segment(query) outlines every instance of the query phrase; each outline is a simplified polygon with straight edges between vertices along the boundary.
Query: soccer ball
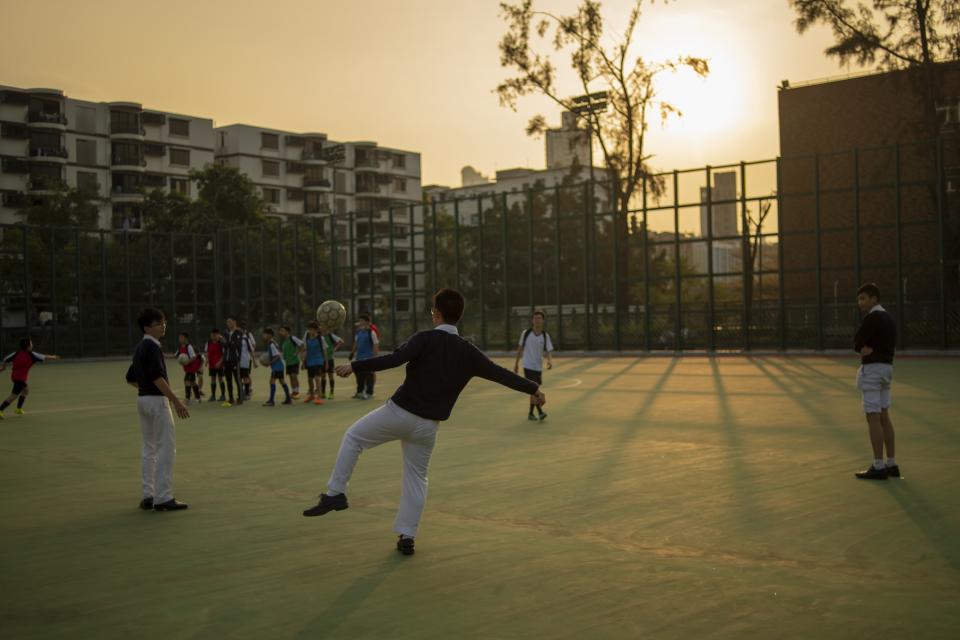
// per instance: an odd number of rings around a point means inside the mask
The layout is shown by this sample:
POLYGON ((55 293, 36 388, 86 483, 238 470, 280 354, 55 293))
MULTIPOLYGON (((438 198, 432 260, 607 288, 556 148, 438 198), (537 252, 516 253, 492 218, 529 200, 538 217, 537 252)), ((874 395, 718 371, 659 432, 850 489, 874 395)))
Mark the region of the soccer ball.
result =
POLYGON ((346 318, 346 309, 340 302, 333 300, 326 300, 318 308, 316 314, 317 321, 323 330, 330 331, 337 329, 342 325, 346 318))
POLYGON ((271 365, 271 358, 269 352, 264 352, 259 355, 259 361, 262 366, 266 367, 271 365))
POLYGON ((191 358, 187 353, 182 353, 177 356, 177 360, 180 365, 185 365, 189 363, 191 358))

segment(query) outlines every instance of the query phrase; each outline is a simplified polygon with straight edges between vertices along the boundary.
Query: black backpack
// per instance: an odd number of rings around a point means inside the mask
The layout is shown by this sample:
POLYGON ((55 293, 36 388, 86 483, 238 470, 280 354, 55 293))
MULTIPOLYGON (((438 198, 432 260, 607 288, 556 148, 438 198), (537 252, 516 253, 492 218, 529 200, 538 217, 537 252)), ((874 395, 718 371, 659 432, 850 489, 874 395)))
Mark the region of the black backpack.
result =
MULTIPOLYGON (((528 328, 523 331, 521 339, 521 348, 524 348, 528 337, 533 333, 533 328, 528 328)), ((544 338, 544 351, 546 351, 547 340, 550 340, 549 335, 546 331, 543 332, 544 338)))

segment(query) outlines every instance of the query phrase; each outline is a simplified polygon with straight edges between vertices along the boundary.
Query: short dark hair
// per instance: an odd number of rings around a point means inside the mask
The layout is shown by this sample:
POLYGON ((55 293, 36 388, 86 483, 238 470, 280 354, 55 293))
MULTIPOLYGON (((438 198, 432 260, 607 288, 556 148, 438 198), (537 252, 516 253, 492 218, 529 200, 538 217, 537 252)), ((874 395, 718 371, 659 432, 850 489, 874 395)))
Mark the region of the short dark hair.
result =
POLYGON ((262 332, 267 335, 273 336, 274 334, 274 330, 270 327, 265 327, 262 332))
POLYGON ((23 337, 19 342, 19 350, 26 350, 29 348, 32 341, 30 337, 23 337))
POLYGON ((292 333, 292 330, 290 326, 288 325, 282 325, 284 326, 280 327, 288 333, 292 333))
POLYGON ((369 313, 363 313, 359 314, 359 319, 364 320, 368 322, 372 322, 371 317, 369 313))
POLYGON ((180 332, 179 335, 185 337, 188 341, 190 340, 190 336, 189 333, 184 331, 185 332, 180 332))
POLYGON ((465 305, 465 300, 463 296, 460 292, 450 288, 443 288, 434 295, 433 302, 433 306, 440 314, 443 320, 451 324, 456 324, 462 317, 465 305))
POLYGON ((315 321, 312 321, 307 324, 308 328, 318 330, 319 332, 320 328, 319 323, 315 321))
POLYGON ((867 283, 860 286, 857 292, 858 295, 862 293, 875 298, 879 301, 880 297, 880 291, 878 286, 874 283, 867 283))
POLYGON ((215 327, 211 329, 210 333, 215 334, 219 334, 221 333, 219 329, 215 327))
POLYGON ((137 319, 137 326, 140 327, 142 332, 145 333, 145 328, 151 325, 155 322, 162 322, 165 318, 163 312, 155 308, 148 307, 141 310, 137 319))
POLYGON ((227 315, 226 318, 228 320, 232 320, 235 322, 239 321, 238 320, 237 316, 230 314, 231 315, 227 315))
POLYGON ((532 317, 540 316, 545 320, 546 315, 544 311, 540 310, 535 310, 532 315, 532 317))

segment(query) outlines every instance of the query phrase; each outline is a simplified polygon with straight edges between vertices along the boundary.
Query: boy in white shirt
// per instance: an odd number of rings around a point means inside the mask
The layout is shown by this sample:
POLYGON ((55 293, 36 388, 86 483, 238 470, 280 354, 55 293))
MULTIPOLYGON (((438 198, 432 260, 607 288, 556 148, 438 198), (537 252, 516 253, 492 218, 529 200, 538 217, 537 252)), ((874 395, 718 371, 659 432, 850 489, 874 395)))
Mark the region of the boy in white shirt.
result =
MULTIPOLYGON (((552 361, 551 354, 553 346, 548 333, 544 332, 545 312, 538 310, 532 314, 532 327, 524 330, 521 334, 515 361, 514 372, 519 374, 519 366, 522 358, 524 377, 538 384, 542 384, 543 356, 546 355, 548 369, 552 369, 552 361)), ((543 421, 548 416, 532 398, 529 406, 528 420, 535 421, 543 421), (533 416, 535 407, 540 417, 533 416)))

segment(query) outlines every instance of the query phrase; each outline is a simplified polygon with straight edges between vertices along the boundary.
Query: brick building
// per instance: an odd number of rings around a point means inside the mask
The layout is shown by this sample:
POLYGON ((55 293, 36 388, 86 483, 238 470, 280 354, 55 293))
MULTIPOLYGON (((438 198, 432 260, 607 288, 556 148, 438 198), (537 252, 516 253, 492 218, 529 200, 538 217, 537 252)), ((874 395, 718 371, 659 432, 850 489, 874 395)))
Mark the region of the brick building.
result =
MULTIPOLYGON (((779 218, 783 235, 784 293, 788 308, 824 308, 819 324, 814 317, 808 336, 810 346, 831 347, 848 345, 850 324, 857 319, 849 303, 860 281, 876 281, 884 292, 885 304, 896 309, 902 323, 913 323, 912 346, 940 346, 946 333, 960 329, 948 326, 960 295, 960 96, 960 62, 954 61, 923 69, 909 69, 792 86, 785 81, 779 91, 780 151, 779 218)), ((789 324, 799 328, 803 323, 794 316, 789 324)))

